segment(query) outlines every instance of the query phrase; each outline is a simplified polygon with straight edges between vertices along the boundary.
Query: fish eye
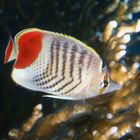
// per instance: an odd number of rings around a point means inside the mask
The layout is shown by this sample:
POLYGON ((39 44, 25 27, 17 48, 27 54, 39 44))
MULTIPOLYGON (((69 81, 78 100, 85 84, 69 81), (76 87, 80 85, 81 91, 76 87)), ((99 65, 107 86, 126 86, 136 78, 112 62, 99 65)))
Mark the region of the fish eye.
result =
POLYGON ((105 81, 101 82, 100 87, 102 88, 106 88, 108 85, 108 81, 107 80, 103 80, 105 81))

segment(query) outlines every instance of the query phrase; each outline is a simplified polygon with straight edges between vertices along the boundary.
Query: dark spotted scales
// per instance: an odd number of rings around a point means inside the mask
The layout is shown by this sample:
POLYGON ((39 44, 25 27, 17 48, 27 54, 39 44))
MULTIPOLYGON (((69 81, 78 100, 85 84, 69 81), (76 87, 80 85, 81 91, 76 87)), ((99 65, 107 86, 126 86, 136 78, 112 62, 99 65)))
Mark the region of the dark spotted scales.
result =
MULTIPOLYGON (((55 39, 55 40, 52 41, 50 47, 50 56, 51 60, 44 72, 33 77, 33 81, 34 81, 36 85, 43 89, 48 90, 49 90, 52 92, 57 92, 61 93, 61 95, 67 94, 69 93, 77 87, 79 86, 82 81, 82 67, 84 63, 85 57, 86 55, 88 56, 87 69, 89 68, 93 57, 92 54, 88 55, 86 54, 89 53, 85 50, 80 48, 80 50, 77 45, 78 44, 70 44, 70 43, 66 41, 65 41, 62 45, 60 41, 55 39), (76 66, 78 71, 78 77, 77 82, 76 82, 72 85, 71 85, 74 81, 74 70, 76 66), (69 73, 67 73, 68 71, 66 71, 66 62, 67 64, 69 60, 70 62, 69 68, 69 73), (69 78, 70 79, 66 82, 62 84, 61 84, 65 79, 67 74, 69 78), (58 88, 54 90, 54 89, 58 84, 60 85, 59 88, 58 88), (70 86, 71 87, 67 90, 64 89, 68 86, 70 86), (68 53, 70 53, 70 59, 68 59, 68 53), (59 74, 58 74, 61 69, 61 77, 59 74), (79 57, 76 57, 76 53, 78 53, 79 57), (75 65, 76 61, 78 62, 77 65, 75 65), (62 64, 59 66, 59 65, 62 61, 62 64), (72 45, 70 48, 69 45, 72 45), (63 67, 61 68, 60 67, 61 65, 63 67), (55 71, 55 74, 52 72, 55 71), (59 56, 61 55, 62 57, 59 56), (61 59, 63 60, 60 60, 61 59)), ((47 56, 47 53, 46 54, 47 56)))

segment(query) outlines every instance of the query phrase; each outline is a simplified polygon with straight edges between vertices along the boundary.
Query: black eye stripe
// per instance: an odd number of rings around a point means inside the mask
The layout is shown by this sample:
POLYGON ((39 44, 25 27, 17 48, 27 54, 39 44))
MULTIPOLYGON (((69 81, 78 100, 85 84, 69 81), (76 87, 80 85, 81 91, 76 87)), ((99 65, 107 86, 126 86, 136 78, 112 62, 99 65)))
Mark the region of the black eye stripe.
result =
POLYGON ((105 61, 102 61, 102 69, 103 71, 106 66, 105 61))

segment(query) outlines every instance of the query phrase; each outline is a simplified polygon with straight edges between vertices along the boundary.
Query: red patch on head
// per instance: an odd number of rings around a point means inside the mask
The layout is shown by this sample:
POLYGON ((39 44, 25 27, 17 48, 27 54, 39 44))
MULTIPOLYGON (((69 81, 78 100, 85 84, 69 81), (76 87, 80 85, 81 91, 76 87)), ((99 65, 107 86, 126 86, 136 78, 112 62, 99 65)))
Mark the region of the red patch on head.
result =
POLYGON ((41 50, 42 42, 42 33, 38 31, 29 31, 31 32, 23 33, 24 34, 19 37, 18 43, 17 41, 18 47, 18 52, 19 50, 17 60, 15 64, 15 68, 20 69, 22 69, 28 66, 29 66, 35 61, 39 54, 41 50))
POLYGON ((6 50, 6 51, 5 57, 4 64, 8 63, 10 56, 12 52, 13 47, 14 43, 13 45, 13 40, 11 36, 6 50))

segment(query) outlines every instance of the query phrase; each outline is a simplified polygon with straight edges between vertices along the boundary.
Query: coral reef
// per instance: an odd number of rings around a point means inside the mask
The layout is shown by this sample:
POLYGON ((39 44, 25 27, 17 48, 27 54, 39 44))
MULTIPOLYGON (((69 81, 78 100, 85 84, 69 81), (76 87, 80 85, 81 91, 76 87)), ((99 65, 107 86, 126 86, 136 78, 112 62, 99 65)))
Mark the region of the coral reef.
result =
POLYGON ((131 139, 136 140, 140 139, 140 71, 140 62, 139 49, 135 48, 140 44, 139 40, 140 21, 137 20, 140 13, 140 0, 67 0, 45 0, 35 1, 21 0, 17 1, 9 0, 0 0, 0 27, 1 31, 0 36, 1 40, 0 55, 0 106, 0 139, 23 140, 103 140, 126 140, 131 139), (30 91, 20 87, 13 83, 10 77, 12 67, 12 63, 7 65, 3 64, 4 53, 8 38, 9 32, 12 36, 21 30, 30 27, 36 27, 66 34, 73 36, 81 40, 94 47, 108 66, 112 79, 123 85, 121 90, 94 98, 83 101, 67 101, 47 98, 43 98, 41 93, 30 91), (33 113, 31 114, 33 108, 33 113))
MULTIPOLYGON (((140 74, 139 70, 140 66, 140 56, 127 56, 127 47, 133 46, 136 41, 138 41, 137 36, 135 41, 130 38, 135 34, 140 31, 140 19, 132 23, 121 22, 128 20, 131 14, 139 11, 139 1, 135 1, 128 3, 121 2, 118 0, 114 0, 109 7, 105 10, 105 14, 111 13, 115 10, 116 19, 110 20, 104 28, 104 32, 100 36, 98 43, 102 44, 103 50, 105 51, 106 61, 110 69, 111 77, 116 81, 123 85, 121 90, 94 98, 83 101, 70 102, 61 108, 57 109, 57 111, 50 114, 42 117, 41 105, 37 105, 34 109, 32 116, 18 129, 14 129, 9 132, 9 138, 16 140, 36 140, 34 139, 43 140, 83 140, 102 140, 133 139, 135 140, 140 139, 140 85, 139 87, 140 79, 140 74), (131 65, 127 63, 124 59, 131 61, 131 65)), ((94 6, 96 1, 92 3, 89 1, 85 4, 90 5, 91 3, 91 10, 94 6)), ((94 37, 89 39, 89 41, 97 39, 94 37)), ((83 16, 84 15, 80 16, 80 20, 82 20, 83 16)), ((102 18, 103 14, 97 17, 102 18)), ((95 21, 94 25, 97 24, 95 21)), ((88 14, 88 11, 85 13, 88 14)))

